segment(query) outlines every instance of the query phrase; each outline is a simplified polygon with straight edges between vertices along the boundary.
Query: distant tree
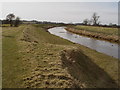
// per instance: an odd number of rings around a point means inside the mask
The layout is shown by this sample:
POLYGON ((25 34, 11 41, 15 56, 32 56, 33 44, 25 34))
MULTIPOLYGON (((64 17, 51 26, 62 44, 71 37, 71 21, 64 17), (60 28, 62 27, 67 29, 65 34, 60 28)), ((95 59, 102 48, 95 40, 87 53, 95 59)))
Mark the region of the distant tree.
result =
POLYGON ((88 25, 89 21, 88 19, 85 19, 83 22, 84 25, 88 25))
POLYGON ((116 25, 118 24, 109 23, 109 26, 114 27, 118 26, 116 25))
POLYGON ((2 25, 2 20, 0 20, 0 28, 2 25))
POLYGON ((109 26, 112 26, 114 24, 110 23, 109 22, 109 26))
POLYGON ((89 20, 88 23, 88 25, 92 25, 92 20, 89 20))
POLYGON ((14 22, 14 26, 17 27, 18 27, 18 26, 20 23, 20 18, 18 17, 17 16, 14 22))
POLYGON ((13 27, 13 20, 15 17, 15 15, 13 14, 9 14, 6 16, 6 20, 8 20, 11 27, 12 25, 13 27))
POLYGON ((0 20, 0 24, 2 24, 2 20, 0 20))
POLYGON ((99 25, 101 23, 97 20, 99 20, 100 16, 97 15, 97 13, 93 13, 92 20, 93 25, 99 25))

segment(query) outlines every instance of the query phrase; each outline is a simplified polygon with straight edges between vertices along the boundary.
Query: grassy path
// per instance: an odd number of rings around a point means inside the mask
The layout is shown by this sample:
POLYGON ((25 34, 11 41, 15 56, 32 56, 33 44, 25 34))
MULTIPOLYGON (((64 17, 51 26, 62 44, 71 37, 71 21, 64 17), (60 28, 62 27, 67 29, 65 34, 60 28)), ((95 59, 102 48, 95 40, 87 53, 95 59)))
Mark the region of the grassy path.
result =
POLYGON ((9 88, 15 87, 19 87, 19 86, 21 82, 22 81, 18 81, 22 75, 23 73, 22 74, 23 70, 22 69, 21 56, 19 52, 18 53, 19 49, 17 44, 17 40, 18 34, 22 32, 23 27, 24 28, 23 26, 18 28, 14 28, 8 27, 10 28, 4 28, 3 31, 3 42, 2 44, 3 48, 2 52, 3 50, 2 54, 3 52, 3 59, 2 63, 3 61, 2 67, 3 65, 3 87, 11 87, 9 88))
POLYGON ((58 37, 50 34, 44 30, 44 28, 31 25, 22 25, 22 26, 15 28, 17 27, 7 27, 3 28, 3 87, 8 88, 39 88, 55 88, 86 87, 116 87, 115 81, 117 82, 118 76, 117 78, 118 71, 117 73, 118 67, 117 69, 118 60, 109 56, 102 54, 90 49, 80 45, 74 44, 68 41, 58 37))

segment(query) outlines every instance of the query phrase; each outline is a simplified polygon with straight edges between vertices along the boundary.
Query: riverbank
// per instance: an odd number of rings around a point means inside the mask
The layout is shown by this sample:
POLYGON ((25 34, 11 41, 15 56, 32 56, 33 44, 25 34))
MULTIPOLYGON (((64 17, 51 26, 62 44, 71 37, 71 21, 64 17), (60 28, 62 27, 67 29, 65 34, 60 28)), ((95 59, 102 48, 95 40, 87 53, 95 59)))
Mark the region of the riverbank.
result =
POLYGON ((106 40, 112 42, 119 43, 120 39, 119 38, 118 28, 111 28, 103 27, 89 26, 84 26, 78 25, 76 26, 69 26, 65 28, 67 31, 77 34, 90 37, 98 39, 106 40))
POLYGON ((77 88, 97 88, 104 87, 106 88, 117 87, 118 79, 118 60, 114 58, 95 51, 81 45, 75 44, 67 40, 58 37, 47 32, 45 27, 48 27, 48 25, 44 25, 44 27, 41 26, 31 25, 22 25, 18 27, 4 27, 3 30, 2 34, 3 38, 3 44, 2 42, 3 50, 2 48, 3 54, 3 84, 3 88, 77 88))

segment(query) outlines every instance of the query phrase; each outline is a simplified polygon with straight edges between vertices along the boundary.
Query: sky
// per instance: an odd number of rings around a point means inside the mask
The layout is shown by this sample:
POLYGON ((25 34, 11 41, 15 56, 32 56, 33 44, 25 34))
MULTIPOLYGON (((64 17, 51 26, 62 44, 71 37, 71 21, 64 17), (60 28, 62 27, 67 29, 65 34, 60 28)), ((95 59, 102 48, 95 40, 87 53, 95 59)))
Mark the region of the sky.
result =
MULTIPOLYGON (((30 20, 47 21, 59 22, 72 23, 81 23, 85 18, 91 19, 93 13, 96 12, 100 17, 100 19, 99 19, 102 24, 106 24, 113 23, 117 24, 118 22, 118 2, 3 2, 1 3, 0 4, 0 10, 2 10, 2 14, 0 19, 5 19, 6 15, 10 13, 14 13, 15 15, 20 17, 21 19, 30 20)), ((116 0, 112 0, 114 1, 116 0)))

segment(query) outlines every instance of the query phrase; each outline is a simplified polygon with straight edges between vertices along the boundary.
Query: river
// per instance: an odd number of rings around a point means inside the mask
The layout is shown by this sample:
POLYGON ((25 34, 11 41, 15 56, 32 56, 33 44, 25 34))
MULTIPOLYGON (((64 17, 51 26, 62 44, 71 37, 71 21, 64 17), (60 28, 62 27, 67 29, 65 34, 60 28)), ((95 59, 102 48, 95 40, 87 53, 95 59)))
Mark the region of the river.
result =
POLYGON ((119 53, 120 49, 117 48, 120 48, 120 45, 106 41, 102 40, 98 40, 96 39, 83 36, 79 35, 69 32, 64 29, 66 27, 56 27, 52 28, 48 29, 48 30, 50 33, 60 37, 68 40, 72 42, 80 44, 92 49, 96 50, 97 51, 108 55, 113 57, 118 58, 120 59, 119 54, 118 56, 118 51, 119 53))

